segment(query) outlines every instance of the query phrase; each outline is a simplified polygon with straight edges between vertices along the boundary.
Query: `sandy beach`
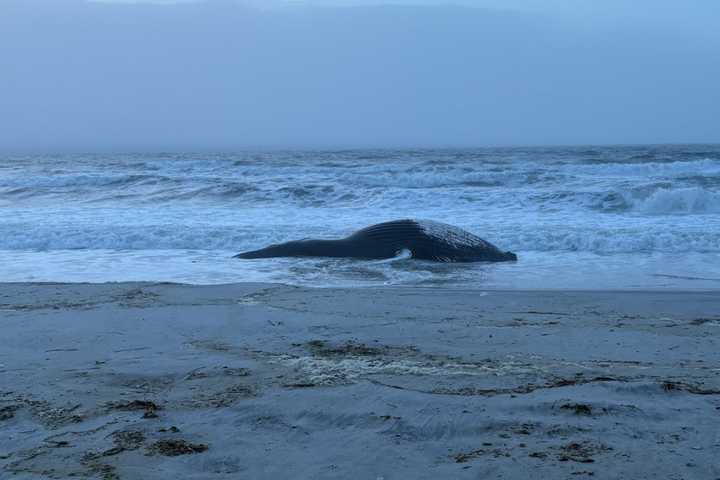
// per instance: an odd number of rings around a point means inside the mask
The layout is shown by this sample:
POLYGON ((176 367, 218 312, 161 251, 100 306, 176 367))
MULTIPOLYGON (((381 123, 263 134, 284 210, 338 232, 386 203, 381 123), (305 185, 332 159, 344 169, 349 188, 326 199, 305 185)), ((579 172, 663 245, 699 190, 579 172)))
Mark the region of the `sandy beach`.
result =
POLYGON ((720 0, 0 0, 0 480, 720 480, 720 0))
POLYGON ((720 479, 720 295, 716 292, 616 292, 510 291, 402 288, 313 289, 266 284, 203 286, 139 283, 107 284, 0 284, 0 478, 204 479, 321 478, 399 479, 475 478, 720 479))

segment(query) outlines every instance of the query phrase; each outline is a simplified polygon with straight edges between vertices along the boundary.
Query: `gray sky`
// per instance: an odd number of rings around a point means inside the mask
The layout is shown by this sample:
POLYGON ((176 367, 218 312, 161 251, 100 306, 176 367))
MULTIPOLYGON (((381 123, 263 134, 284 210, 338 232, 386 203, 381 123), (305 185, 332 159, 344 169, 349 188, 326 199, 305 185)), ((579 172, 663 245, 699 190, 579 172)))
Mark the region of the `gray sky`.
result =
POLYGON ((85 3, 79 0, 0 0, 0 151, 183 150, 217 150, 264 147, 280 148, 623 143, 720 142, 720 2, 709 0, 602 0, 559 0, 395 1, 386 6, 379 1, 308 0, 304 2, 263 2, 264 9, 229 0, 162 5, 143 3, 85 3))

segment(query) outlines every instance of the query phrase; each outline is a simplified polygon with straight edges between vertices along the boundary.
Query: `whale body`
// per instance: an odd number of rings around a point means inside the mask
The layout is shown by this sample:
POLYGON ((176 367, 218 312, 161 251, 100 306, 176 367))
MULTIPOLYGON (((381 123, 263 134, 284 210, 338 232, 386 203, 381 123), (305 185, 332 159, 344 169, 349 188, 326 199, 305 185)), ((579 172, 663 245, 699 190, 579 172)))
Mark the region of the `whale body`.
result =
POLYGON ((516 261, 517 257, 514 253, 502 250, 485 240, 460 228, 436 221, 404 219, 381 223, 364 228, 345 238, 339 239, 303 239, 272 245, 261 249, 238 254, 233 258, 252 259, 282 257, 339 257, 366 259, 383 259, 392 258, 404 251, 409 251, 412 258, 440 262, 491 262, 516 261))

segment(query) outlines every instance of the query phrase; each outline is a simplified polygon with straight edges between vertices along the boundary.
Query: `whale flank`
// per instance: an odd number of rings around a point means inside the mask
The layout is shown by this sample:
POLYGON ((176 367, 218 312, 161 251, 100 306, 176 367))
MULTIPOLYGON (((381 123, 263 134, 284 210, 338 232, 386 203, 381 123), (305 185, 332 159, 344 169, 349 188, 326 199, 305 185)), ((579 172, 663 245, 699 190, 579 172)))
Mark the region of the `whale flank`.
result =
POLYGON ((261 249, 238 254, 234 258, 249 259, 284 257, 335 257, 377 259, 386 259, 396 257, 401 251, 408 251, 411 258, 441 262, 491 262, 516 261, 517 257, 514 253, 501 251, 498 247, 474 234, 452 225, 430 220, 403 219, 373 225, 362 229, 345 238, 332 240, 312 239, 297 240, 269 246, 261 249))

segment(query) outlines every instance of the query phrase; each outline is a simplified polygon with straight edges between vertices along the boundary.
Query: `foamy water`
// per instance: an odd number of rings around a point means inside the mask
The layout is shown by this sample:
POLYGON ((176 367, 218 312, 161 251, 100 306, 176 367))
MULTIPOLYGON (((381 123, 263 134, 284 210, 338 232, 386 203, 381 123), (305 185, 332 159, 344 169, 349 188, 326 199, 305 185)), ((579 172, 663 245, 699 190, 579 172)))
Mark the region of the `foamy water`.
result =
POLYGON ((102 281, 147 280, 207 283, 269 281, 322 286, 390 285, 475 286, 509 288, 720 288, 720 146, 664 146, 660 147, 604 147, 410 151, 254 152, 231 154, 171 154, 19 156, 0 158, 0 281, 102 281), (230 258, 234 253, 302 237, 333 238, 377 222, 401 218, 429 219, 457 225, 519 255, 517 264, 436 264, 403 258, 384 262, 335 259, 276 259, 243 261, 230 258))

